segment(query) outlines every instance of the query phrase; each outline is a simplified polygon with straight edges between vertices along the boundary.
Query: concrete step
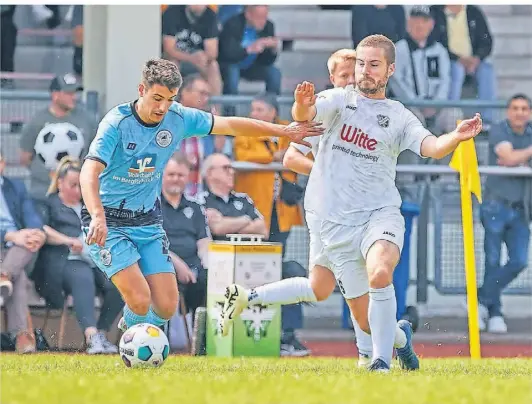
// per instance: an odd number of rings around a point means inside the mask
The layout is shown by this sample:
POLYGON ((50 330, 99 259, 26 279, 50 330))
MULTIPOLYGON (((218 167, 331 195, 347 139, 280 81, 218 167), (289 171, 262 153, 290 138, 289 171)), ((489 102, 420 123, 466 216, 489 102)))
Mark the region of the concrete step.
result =
POLYGON ((47 46, 21 46, 16 48, 15 55, 15 71, 20 72, 29 72, 46 73, 63 74, 72 71, 73 51, 73 47, 60 47, 56 48, 47 46))
POLYGON ((498 78, 508 78, 516 80, 520 80, 522 78, 532 78, 532 56, 514 56, 512 57, 499 57, 494 60, 494 65, 498 78))
POLYGON ((524 78, 517 80, 515 78, 503 77, 498 78, 498 98, 507 98, 512 96, 517 93, 532 94, 532 77, 524 78))
POLYGON ((328 37, 345 37, 349 38, 351 34, 351 13, 348 11, 322 10, 303 10, 292 13, 288 13, 284 11, 278 11, 272 10, 270 13, 270 19, 274 22, 277 35, 301 35, 317 37, 319 36, 328 37))
POLYGON ((522 35, 531 32, 531 19, 529 16, 517 15, 512 15, 510 16, 488 16, 487 18, 491 33, 494 38, 496 38, 502 34, 511 34, 522 35))
POLYGON ((532 37, 524 33, 518 34, 509 34, 499 35, 494 39, 492 56, 496 58, 508 56, 516 56, 523 57, 525 56, 532 57, 532 37))

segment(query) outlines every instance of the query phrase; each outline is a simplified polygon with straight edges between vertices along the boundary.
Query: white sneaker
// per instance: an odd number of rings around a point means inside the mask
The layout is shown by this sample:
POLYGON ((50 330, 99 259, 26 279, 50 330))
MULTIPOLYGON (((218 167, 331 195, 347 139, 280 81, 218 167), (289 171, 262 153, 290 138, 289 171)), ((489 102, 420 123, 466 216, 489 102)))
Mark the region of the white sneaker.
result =
POLYGON ((488 332, 493 333, 498 333, 503 334, 508 332, 507 325, 505 322, 504 318, 501 316, 494 316, 489 319, 488 324, 488 332))
POLYGON ((219 324, 222 336, 227 336, 235 318, 241 314, 244 309, 248 306, 248 293, 244 287, 235 284, 232 284, 226 288, 225 299, 224 305, 220 315, 219 324))
POLYGON ((359 368, 367 368, 371 363, 371 357, 367 356, 369 355, 359 354, 358 365, 359 368))

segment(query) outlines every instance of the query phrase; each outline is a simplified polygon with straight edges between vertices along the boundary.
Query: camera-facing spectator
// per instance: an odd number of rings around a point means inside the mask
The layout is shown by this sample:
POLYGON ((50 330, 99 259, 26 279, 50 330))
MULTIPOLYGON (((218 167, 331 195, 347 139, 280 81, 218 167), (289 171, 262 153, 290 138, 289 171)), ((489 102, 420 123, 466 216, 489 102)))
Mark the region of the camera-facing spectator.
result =
POLYGON ((84 334, 88 354, 111 354, 119 352, 117 347, 107 340, 105 334, 110 328, 123 307, 123 301, 117 289, 96 266, 90 257, 81 228, 81 193, 79 181, 80 165, 77 161, 72 161, 68 156, 61 160, 50 186, 46 199, 38 202, 38 207, 45 223, 44 230, 47 236, 46 244, 41 249, 32 275, 37 291, 46 301, 48 307, 54 309, 62 309, 66 295, 72 295, 75 314, 84 334), (103 297, 99 318, 96 322, 94 302, 98 291, 103 297))
MULTIPOLYGON (((449 99, 458 101, 461 97, 463 84, 467 74, 476 78, 478 93, 478 98, 482 100, 496 100, 496 78, 494 69, 489 57, 492 51, 493 41, 487 22, 480 8, 473 5, 435 5, 430 8, 435 21, 435 27, 433 31, 433 36, 435 40, 441 43, 448 49, 451 60, 451 85, 449 99)), ((493 112, 490 108, 482 112, 483 122, 488 123, 493 123, 493 112)))
POLYGON ((399 5, 356 5, 352 7, 352 32, 353 48, 355 49, 360 41, 369 35, 378 34, 384 35, 395 43, 405 37, 405 14, 403 6, 399 5))
POLYGON ((227 240, 226 234, 259 234, 268 239, 268 232, 263 217, 247 194, 234 192, 234 169, 228 157, 222 154, 215 153, 205 159, 202 170, 203 176, 207 189, 198 196, 198 202, 204 205, 213 239, 218 240, 227 240))
POLYGON ((22 164, 29 167, 31 184, 30 193, 34 199, 44 199, 50 183, 51 177, 59 162, 65 155, 78 159, 83 158, 96 133, 97 124, 95 118, 82 107, 77 105, 76 94, 80 89, 80 85, 75 75, 71 74, 54 77, 50 85, 51 97, 51 103, 47 108, 37 113, 24 127, 20 142, 20 159, 22 164))
MULTIPOLYGON (((430 37, 434 25, 434 21, 427 6, 415 6, 411 10, 407 25, 407 37, 396 44, 396 67, 394 75, 390 79, 390 87, 396 97, 412 100, 448 100, 451 83, 451 66, 448 51, 443 45, 430 37)), ((437 109, 433 108, 411 108, 415 115, 436 134, 450 133, 456 126, 457 120, 461 119, 461 111, 454 108, 437 109)))
MULTIPOLYGON (((223 94, 238 94, 238 86, 241 77, 249 81, 264 81, 266 85, 266 93, 280 94, 281 88, 281 72, 274 64, 277 57, 278 40, 275 36, 274 24, 268 18, 268 6, 260 5, 250 5, 245 7, 244 12, 231 18, 225 23, 220 36, 220 52, 219 59, 223 82, 223 94)), ((228 113, 234 114, 234 109, 228 113)))
POLYGON ((162 17, 163 43, 163 49, 167 58, 177 63, 183 77, 199 72, 210 85, 212 94, 220 95, 222 86, 219 66, 217 61, 218 55, 218 25, 216 13, 205 5, 172 5, 167 8, 162 17))
POLYGON ((205 209, 195 201, 185 196, 184 191, 190 172, 189 164, 187 158, 182 153, 176 153, 169 161, 164 170, 161 202, 163 218, 163 225, 170 244, 171 256, 179 283, 179 288, 184 298, 185 304, 188 310, 194 313, 197 307, 206 307, 207 282, 207 259, 208 245, 211 239, 210 233, 205 214, 205 209))
MULTIPOLYGON (((508 332, 501 308, 501 292, 528 266, 531 216, 529 195, 525 192, 530 189, 530 177, 488 176, 485 187, 483 201, 480 209, 482 222, 485 232, 484 244, 485 258, 485 269, 483 285, 478 291, 479 307, 479 329, 500 333, 508 332), (507 246, 509 260, 501 267, 501 248, 503 243, 507 246)), ((511 97, 507 107, 507 119, 492 127, 489 134, 489 165, 498 165, 508 167, 529 166, 532 158, 532 145, 531 100, 522 93, 511 97)))
POLYGON ((4 177, 3 173, 6 163, 0 154, 0 295, 6 307, 8 333, 16 339, 15 350, 20 353, 28 353, 35 352, 35 337, 32 330, 28 330, 28 280, 25 268, 32 260, 47 239, 42 229, 43 225, 32 200, 27 193, 23 181, 4 177))

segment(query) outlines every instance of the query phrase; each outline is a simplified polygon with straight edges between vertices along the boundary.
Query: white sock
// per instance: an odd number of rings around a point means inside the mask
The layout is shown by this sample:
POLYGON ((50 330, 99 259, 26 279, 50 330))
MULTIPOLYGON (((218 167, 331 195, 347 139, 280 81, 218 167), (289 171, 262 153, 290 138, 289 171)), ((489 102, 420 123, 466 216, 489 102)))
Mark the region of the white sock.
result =
POLYGON ((393 354, 394 341, 396 334, 396 315, 397 305, 394 288, 393 284, 383 288, 376 289, 370 288, 369 315, 369 321, 373 345, 373 359, 380 358, 390 366, 393 354))
POLYGON ((353 316, 351 314, 351 318, 353 323, 356 339, 356 344, 358 349, 359 355, 362 354, 372 358, 373 348, 371 335, 362 330, 358 324, 353 316))
POLYGON ((402 348, 406 346, 407 340, 405 332, 396 325, 395 333, 394 348, 402 348))
POLYGON ((302 302, 316 302, 317 300, 308 278, 298 277, 293 277, 254 288, 248 292, 248 300, 250 304, 283 304, 281 305, 292 304, 302 302))

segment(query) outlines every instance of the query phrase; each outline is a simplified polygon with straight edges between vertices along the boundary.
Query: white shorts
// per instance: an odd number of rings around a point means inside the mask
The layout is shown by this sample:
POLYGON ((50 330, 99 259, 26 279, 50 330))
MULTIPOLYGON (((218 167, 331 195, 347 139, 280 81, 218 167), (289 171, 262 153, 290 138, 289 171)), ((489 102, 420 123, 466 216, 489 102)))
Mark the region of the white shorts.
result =
POLYGON ((386 207, 381 209, 361 214, 361 224, 357 226, 348 226, 325 220, 321 221, 320 238, 322 245, 322 249, 315 260, 315 264, 330 268, 336 277, 340 290, 346 299, 353 299, 369 292, 369 281, 366 268, 366 257, 369 249, 377 240, 387 240, 397 245, 402 252, 405 228, 404 219, 398 208, 386 207))

